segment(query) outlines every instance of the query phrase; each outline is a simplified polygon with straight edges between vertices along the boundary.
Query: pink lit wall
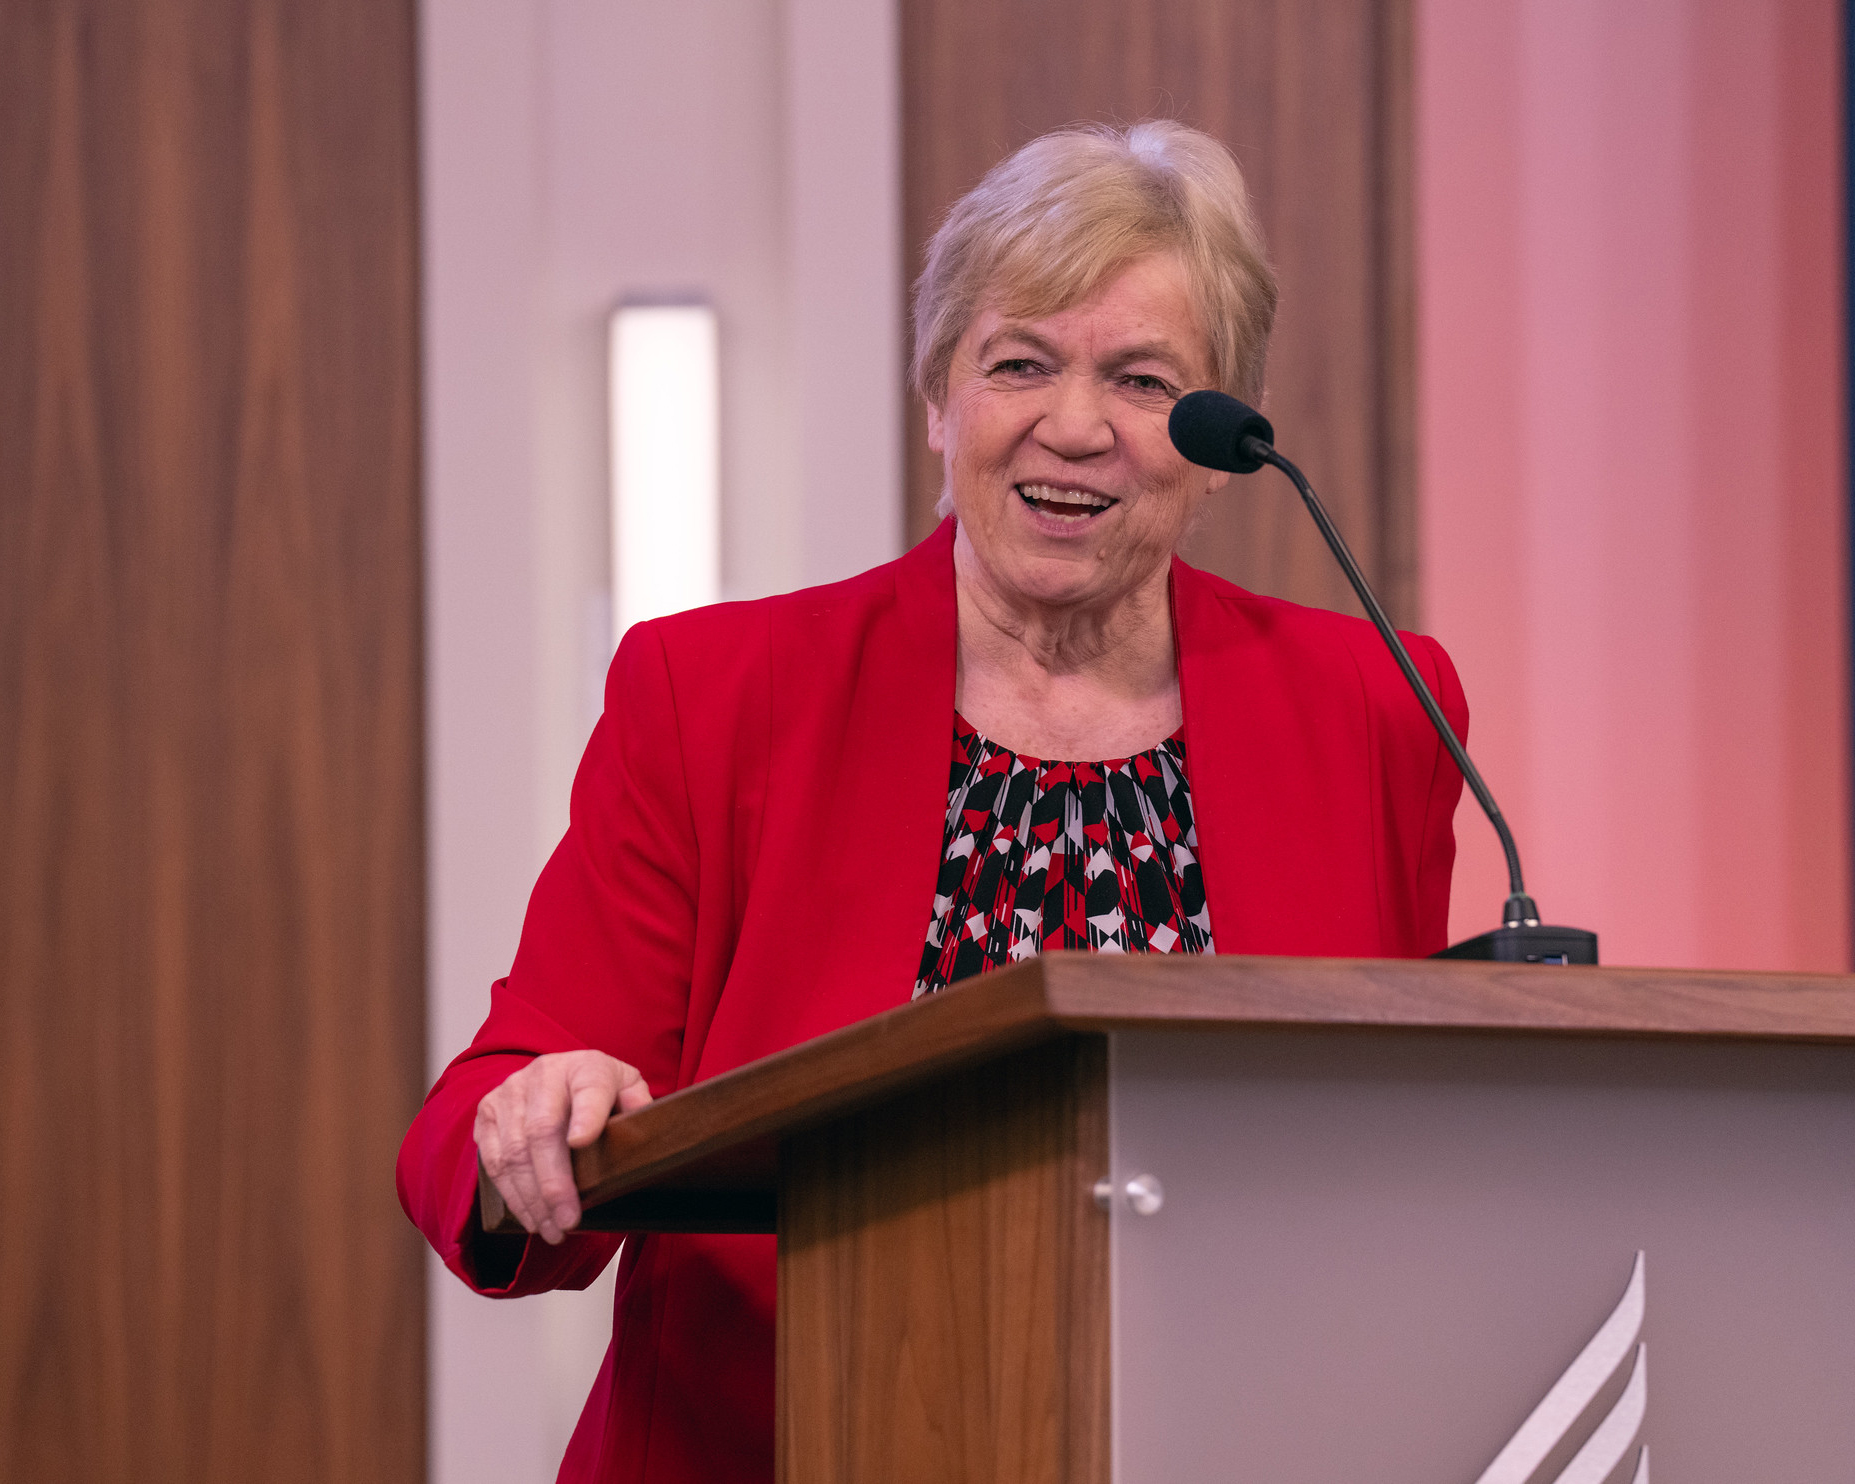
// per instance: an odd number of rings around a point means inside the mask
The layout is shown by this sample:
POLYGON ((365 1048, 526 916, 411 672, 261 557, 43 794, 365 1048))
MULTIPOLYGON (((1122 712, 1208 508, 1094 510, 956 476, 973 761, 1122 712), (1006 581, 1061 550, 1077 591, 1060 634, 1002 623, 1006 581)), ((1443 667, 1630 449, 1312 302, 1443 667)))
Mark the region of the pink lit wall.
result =
MULTIPOLYGON (((1839 3, 1817 0, 1419 0, 1417 73, 1423 623, 1457 659, 1473 708, 1472 751, 1519 835, 1530 882, 1549 919, 1598 929, 1608 964, 1846 969, 1850 952, 1839 3)), ((1452 937, 1493 926, 1505 884, 1492 832, 1464 804, 1452 937)))

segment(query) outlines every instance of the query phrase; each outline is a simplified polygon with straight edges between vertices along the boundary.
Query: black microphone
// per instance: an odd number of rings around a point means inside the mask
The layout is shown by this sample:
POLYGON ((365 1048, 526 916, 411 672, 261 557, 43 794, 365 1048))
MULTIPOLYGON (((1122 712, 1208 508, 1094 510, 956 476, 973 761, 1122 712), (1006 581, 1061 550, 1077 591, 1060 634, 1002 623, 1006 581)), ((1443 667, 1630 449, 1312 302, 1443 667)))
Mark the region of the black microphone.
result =
POLYGON ((1508 868, 1510 892, 1503 909, 1503 926, 1440 951, 1434 957, 1560 964, 1597 964, 1597 934, 1582 929, 1542 925, 1536 905, 1526 891, 1517 846, 1495 800, 1447 720, 1331 518, 1301 471, 1274 449, 1272 424, 1255 409, 1219 391, 1203 390, 1187 394, 1174 405, 1169 421, 1170 439, 1179 453, 1194 465, 1246 475, 1269 463, 1290 479, 1431 722, 1500 839, 1508 868))

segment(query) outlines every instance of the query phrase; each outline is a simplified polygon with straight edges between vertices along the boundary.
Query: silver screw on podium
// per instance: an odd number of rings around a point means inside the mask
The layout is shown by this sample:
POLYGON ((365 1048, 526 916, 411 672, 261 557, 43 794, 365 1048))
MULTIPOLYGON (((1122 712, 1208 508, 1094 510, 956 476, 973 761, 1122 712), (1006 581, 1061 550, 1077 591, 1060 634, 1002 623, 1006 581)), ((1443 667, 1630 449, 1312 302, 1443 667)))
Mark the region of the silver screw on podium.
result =
MULTIPOLYGON (((1137 1215, 1148 1216, 1155 1214, 1162 1208, 1164 1201, 1163 1187, 1157 1176, 1142 1174, 1128 1180, 1122 1191, 1128 1205, 1137 1215)), ((1115 1192, 1112 1177, 1104 1176, 1094 1182, 1092 1193, 1096 1203, 1103 1210, 1109 1210, 1114 1202, 1115 1192)))

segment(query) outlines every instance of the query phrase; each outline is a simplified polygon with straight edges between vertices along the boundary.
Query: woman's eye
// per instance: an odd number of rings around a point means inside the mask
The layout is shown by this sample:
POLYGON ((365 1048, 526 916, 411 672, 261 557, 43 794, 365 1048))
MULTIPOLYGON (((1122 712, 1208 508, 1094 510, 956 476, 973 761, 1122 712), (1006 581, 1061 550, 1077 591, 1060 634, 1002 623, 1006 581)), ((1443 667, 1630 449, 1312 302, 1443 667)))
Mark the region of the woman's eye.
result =
POLYGON ((1040 369, 1036 362, 1028 358, 1011 358, 995 364, 992 369, 994 374, 1012 375, 1017 376, 1033 374, 1040 369))
POLYGON ((1125 378, 1125 383, 1136 391, 1171 394, 1174 390, 1163 378, 1149 374, 1134 374, 1125 378))

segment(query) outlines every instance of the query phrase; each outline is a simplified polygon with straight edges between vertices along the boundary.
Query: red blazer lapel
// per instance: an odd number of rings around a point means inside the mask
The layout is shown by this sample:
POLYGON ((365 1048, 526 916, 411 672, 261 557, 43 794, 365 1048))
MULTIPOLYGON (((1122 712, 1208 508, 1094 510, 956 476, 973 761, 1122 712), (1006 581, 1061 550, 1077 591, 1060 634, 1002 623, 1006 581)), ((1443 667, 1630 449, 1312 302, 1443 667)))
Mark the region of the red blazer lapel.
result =
POLYGON ((1224 953, 1369 955, 1378 951, 1378 903, 1371 835, 1365 712, 1353 662, 1342 650, 1337 680, 1325 649, 1312 649, 1284 616, 1305 612, 1257 598, 1174 559, 1172 597, 1190 785, 1215 948, 1224 953))
POLYGON ((882 819, 887 827, 860 852, 855 870, 868 873, 867 930, 862 935, 868 956, 858 973, 882 1001, 876 1009, 907 998, 916 979, 928 929, 945 828, 955 700, 958 639, 953 553, 954 523, 950 517, 896 566, 894 609, 868 632, 865 665, 846 731, 855 742, 841 783, 850 819, 882 819))
POLYGON ((957 651, 951 521, 874 580, 869 576, 777 601, 772 633, 772 756, 763 842, 731 978, 748 993, 727 996, 704 1055, 711 1071, 766 1052, 766 1015, 778 1019, 777 1044, 791 1044, 906 1001, 916 977, 929 923, 945 818, 957 651), (770 992, 778 1003, 748 1006, 770 992))

